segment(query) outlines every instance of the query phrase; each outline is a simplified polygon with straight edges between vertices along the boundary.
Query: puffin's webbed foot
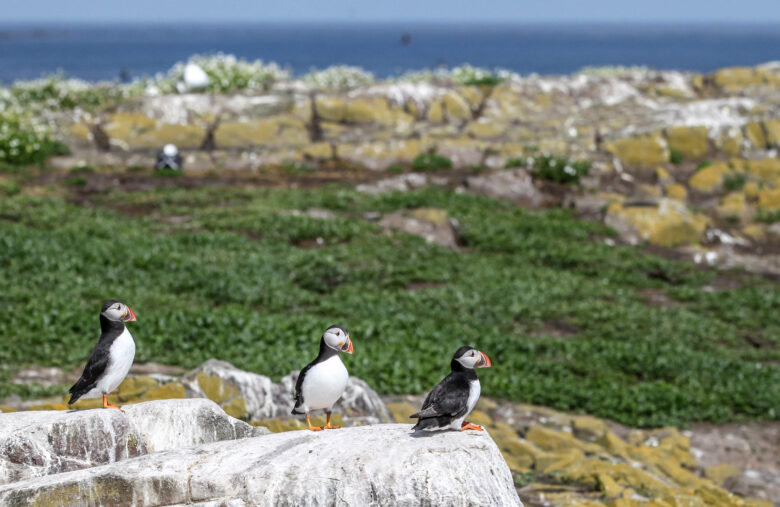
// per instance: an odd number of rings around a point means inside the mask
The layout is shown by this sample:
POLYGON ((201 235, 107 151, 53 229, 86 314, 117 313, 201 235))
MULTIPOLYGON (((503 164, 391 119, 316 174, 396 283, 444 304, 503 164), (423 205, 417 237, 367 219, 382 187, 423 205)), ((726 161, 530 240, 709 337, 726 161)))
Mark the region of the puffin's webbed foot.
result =
POLYGON ((312 431, 320 431, 324 428, 315 426, 314 427, 311 423, 311 417, 307 412, 306 417, 308 425, 308 429, 312 431))
POLYGON ((484 428, 480 426, 472 424, 466 421, 465 420, 462 424, 461 431, 463 431, 469 429, 480 431, 484 431, 484 428))
POLYGON ((337 429, 341 428, 341 426, 333 425, 330 424, 331 418, 331 413, 326 413, 326 425, 322 428, 325 429, 337 429))
POLYGON ((119 410, 119 411, 124 413, 124 412, 120 406, 115 405, 108 403, 107 394, 103 394, 103 408, 113 408, 119 410))

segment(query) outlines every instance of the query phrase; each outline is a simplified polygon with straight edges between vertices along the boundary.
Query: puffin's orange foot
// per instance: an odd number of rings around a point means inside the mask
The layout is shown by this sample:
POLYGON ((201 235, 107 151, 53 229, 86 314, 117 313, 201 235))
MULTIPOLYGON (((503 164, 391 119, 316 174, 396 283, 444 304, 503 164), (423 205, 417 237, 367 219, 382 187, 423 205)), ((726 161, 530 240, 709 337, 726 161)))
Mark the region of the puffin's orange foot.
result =
POLYGON ((476 425, 466 422, 465 421, 462 425, 461 430, 462 431, 469 429, 480 431, 484 430, 485 429, 480 426, 476 425))
POLYGON ((306 416, 308 427, 309 430, 314 431, 320 431, 324 428, 320 427, 314 426, 311 424, 311 419, 309 414, 306 415, 306 416))
POLYGON ((322 428, 325 429, 339 429, 340 427, 341 426, 331 425, 330 421, 331 419, 331 414, 327 414, 326 417, 326 425, 322 428))
POLYGON ((103 394, 103 408, 113 408, 119 410, 119 411, 124 413, 124 412, 121 407, 108 403, 107 395, 103 394))

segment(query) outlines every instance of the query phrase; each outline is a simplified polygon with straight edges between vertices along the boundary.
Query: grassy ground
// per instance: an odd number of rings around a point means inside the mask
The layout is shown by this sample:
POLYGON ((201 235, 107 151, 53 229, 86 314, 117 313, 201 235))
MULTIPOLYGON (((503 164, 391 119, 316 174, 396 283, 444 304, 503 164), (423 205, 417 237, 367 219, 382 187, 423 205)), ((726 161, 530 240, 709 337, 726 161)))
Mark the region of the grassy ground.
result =
POLYGON ((14 370, 27 363, 73 367, 85 360, 98 335, 97 311, 105 298, 117 298, 129 304, 139 316, 131 328, 138 344, 136 361, 154 361, 192 367, 213 356, 276 378, 301 367, 316 354, 319 337, 328 324, 346 324, 354 337, 355 354, 345 360, 352 374, 366 379, 377 391, 389 394, 426 391, 447 372, 450 355, 461 344, 472 344, 492 356, 494 368, 480 372, 485 395, 585 412, 642 427, 692 422, 780 418, 780 298, 776 283, 737 273, 719 274, 624 247, 610 247, 602 240, 611 233, 601 225, 579 221, 560 210, 532 213, 501 202, 440 189, 370 197, 339 186, 305 190, 211 187, 200 189, 173 188, 110 194, 93 206, 73 205, 54 197, 17 197, 0 199, 0 360, 0 397, 14 393, 29 396, 66 389, 45 390, 8 384, 14 370), (388 235, 361 217, 367 211, 385 212, 422 206, 444 208, 462 223, 462 252, 453 252, 404 234, 388 235), (335 212, 339 218, 325 220, 287 214, 283 210, 321 208, 335 212))

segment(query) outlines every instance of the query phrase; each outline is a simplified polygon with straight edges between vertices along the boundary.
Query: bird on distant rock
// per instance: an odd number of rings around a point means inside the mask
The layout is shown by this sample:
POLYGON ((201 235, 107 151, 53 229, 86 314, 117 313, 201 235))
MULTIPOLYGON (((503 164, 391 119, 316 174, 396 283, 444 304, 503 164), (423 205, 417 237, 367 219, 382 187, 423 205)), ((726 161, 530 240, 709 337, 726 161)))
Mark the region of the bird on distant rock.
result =
POLYGON ((177 147, 173 144, 166 144, 163 148, 157 155, 157 159, 155 165, 155 169, 159 170, 163 169, 182 170, 182 158, 177 147))
POLYGON ((332 407, 341 396, 345 390, 349 376, 346 368, 340 359, 339 352, 353 353, 353 345, 348 331, 341 326, 330 326, 321 337, 319 353, 313 361, 301 370, 296 382, 293 395, 296 402, 291 414, 305 414, 309 429, 313 431, 339 428, 330 424, 331 419, 332 407), (319 409, 325 410, 327 419, 324 428, 311 425, 310 412, 319 409))
POLYGON ((81 376, 69 391, 71 396, 67 404, 71 405, 81 398, 96 398, 102 395, 103 401, 103 408, 115 408, 121 411, 120 407, 108 403, 108 394, 118 387, 128 373, 133 362, 135 353, 135 343, 132 336, 126 327, 125 322, 136 321, 135 313, 125 304, 116 300, 108 300, 103 305, 100 313, 101 335, 88 360, 81 376))
POLYGON ((479 398, 481 390, 480 383, 474 368, 486 368, 492 366, 490 358, 485 354, 469 346, 463 346, 456 351, 451 361, 451 373, 442 380, 427 396, 423 404, 421 411, 410 416, 419 420, 412 429, 431 431, 450 429, 467 430, 465 429, 484 430, 480 427, 464 420, 474 408, 479 398))

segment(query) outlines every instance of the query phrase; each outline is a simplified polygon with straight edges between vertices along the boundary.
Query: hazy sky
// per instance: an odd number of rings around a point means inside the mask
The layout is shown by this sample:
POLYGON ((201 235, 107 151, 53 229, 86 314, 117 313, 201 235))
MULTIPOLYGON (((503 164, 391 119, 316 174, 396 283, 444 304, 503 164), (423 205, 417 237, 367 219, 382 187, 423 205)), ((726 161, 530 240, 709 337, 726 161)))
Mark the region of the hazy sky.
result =
POLYGON ((368 0, 278 0, 271 2, 256 0, 0 0, 0 22, 71 22, 82 21, 95 22, 172 21, 222 22, 231 21, 345 21, 350 22, 373 21, 470 22, 592 22, 607 21, 699 23, 780 23, 780 0, 505 0, 386 0, 379 2, 368 0))

